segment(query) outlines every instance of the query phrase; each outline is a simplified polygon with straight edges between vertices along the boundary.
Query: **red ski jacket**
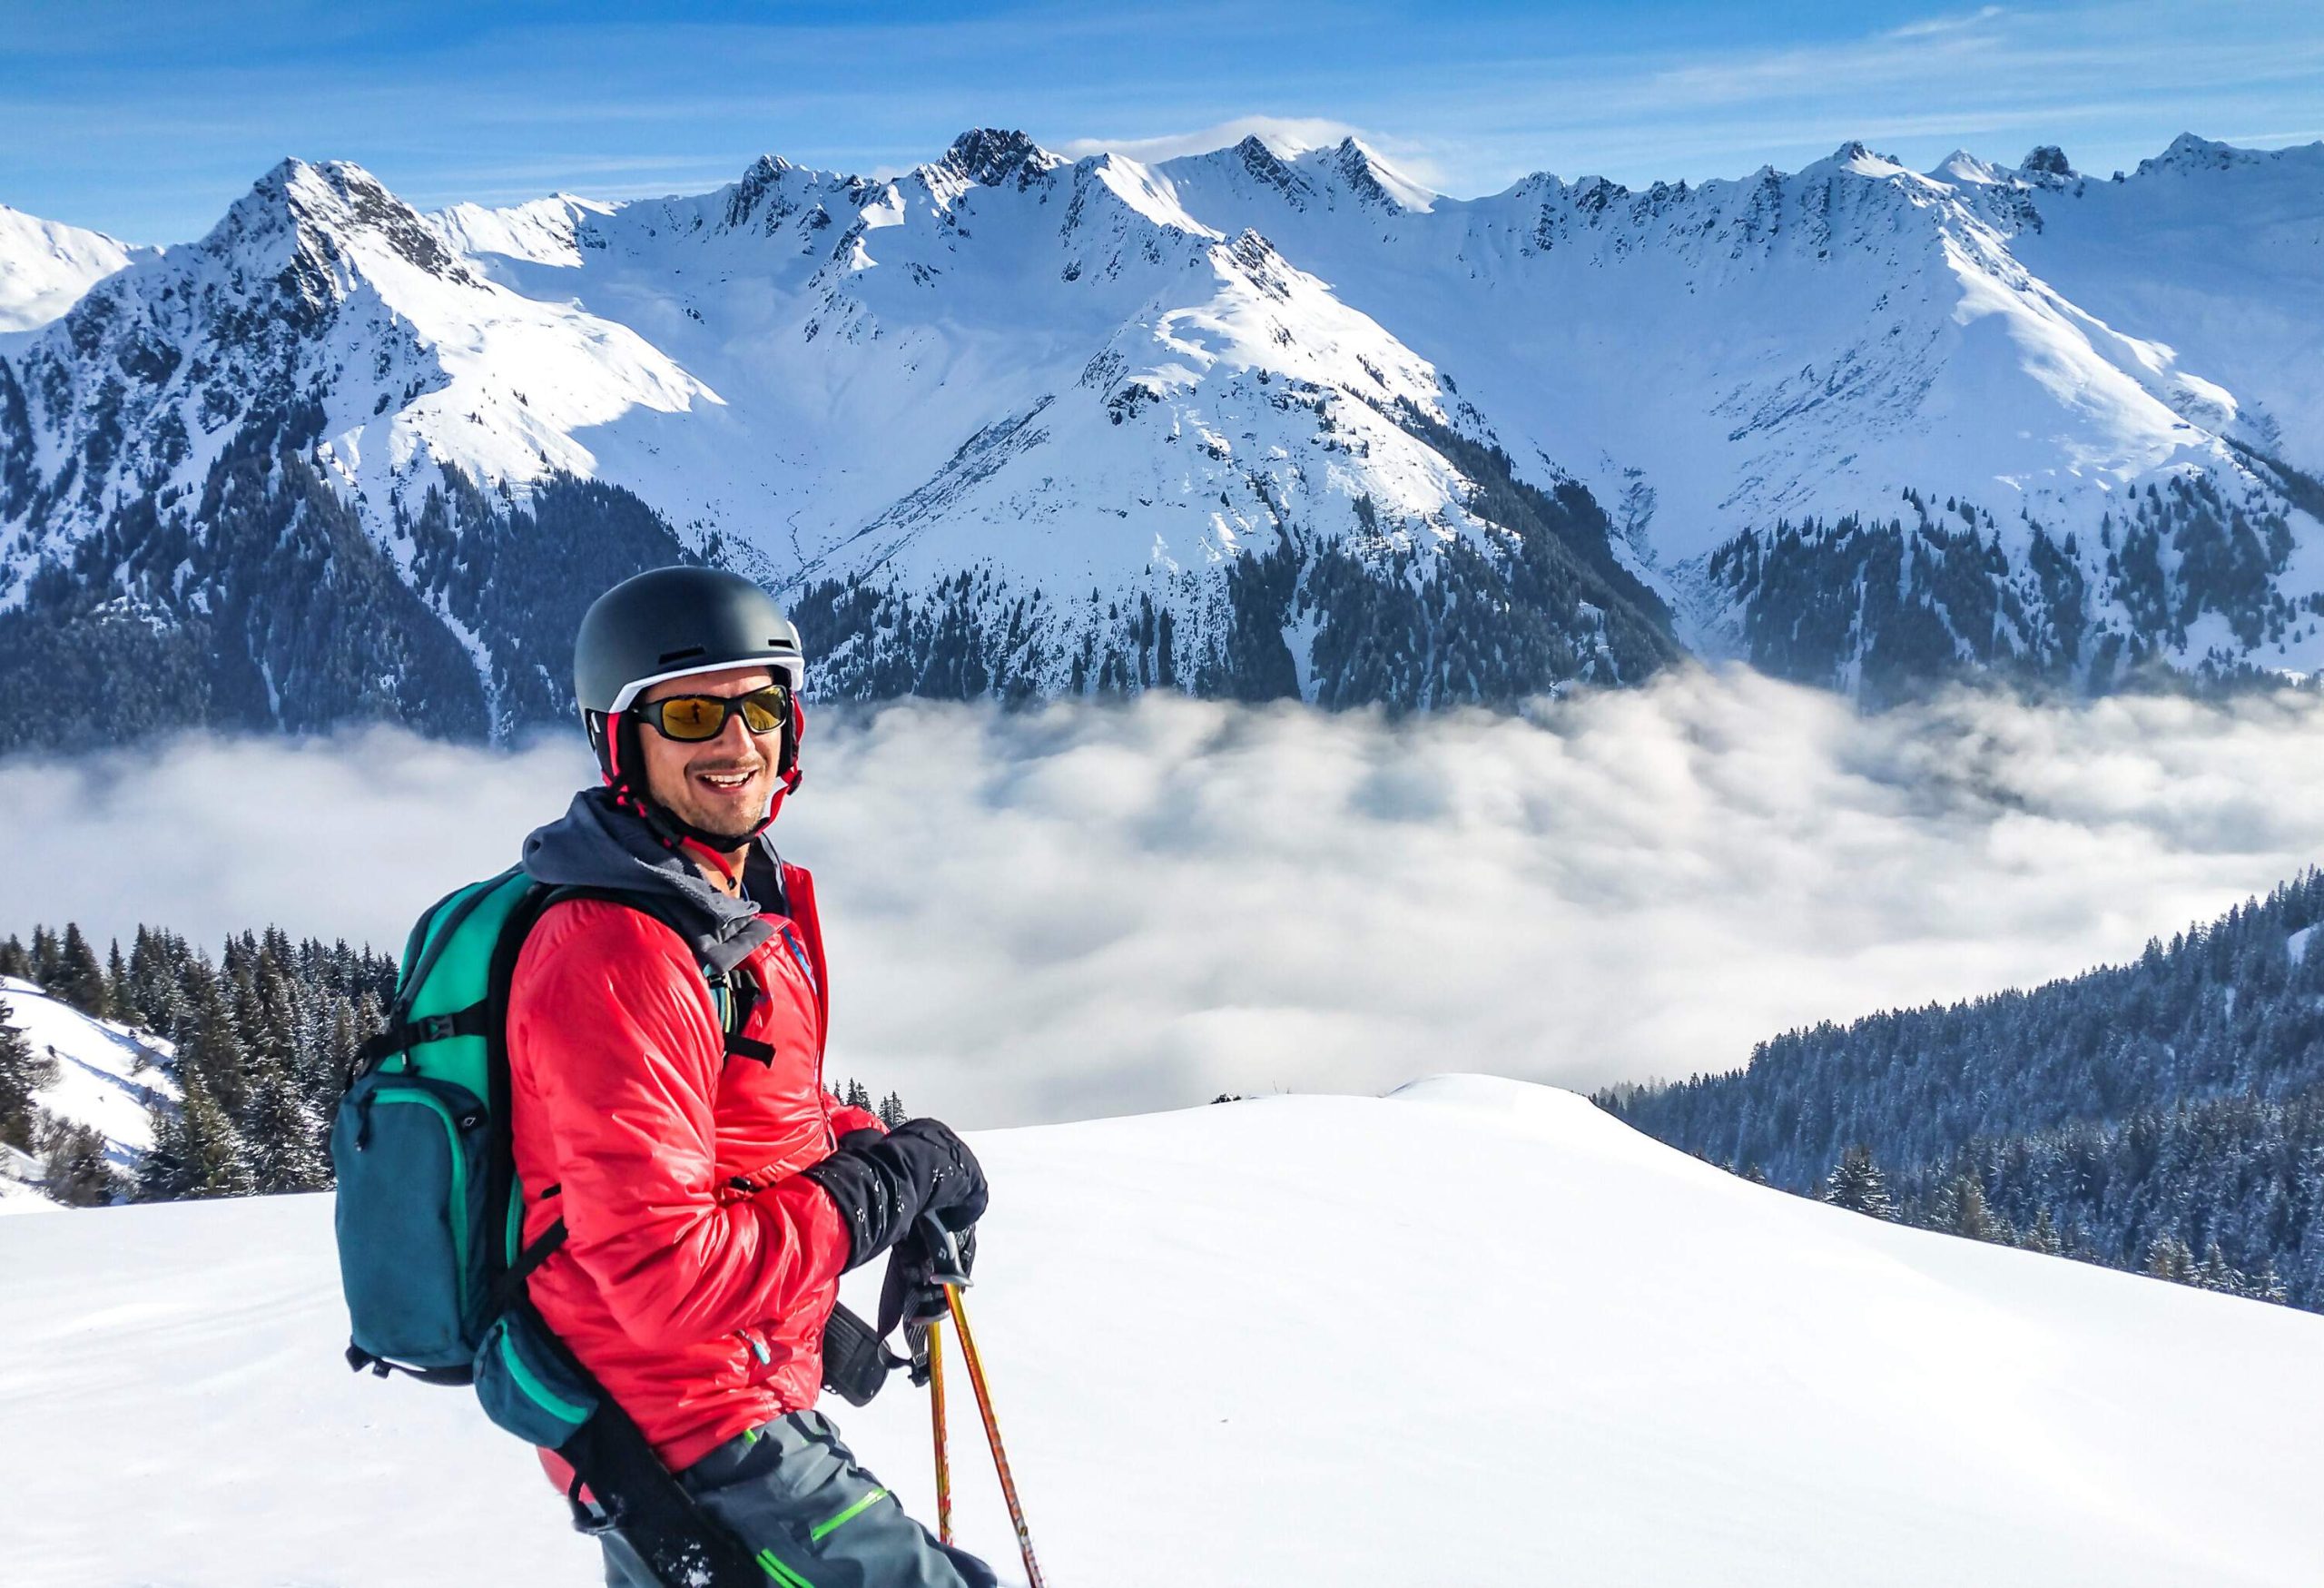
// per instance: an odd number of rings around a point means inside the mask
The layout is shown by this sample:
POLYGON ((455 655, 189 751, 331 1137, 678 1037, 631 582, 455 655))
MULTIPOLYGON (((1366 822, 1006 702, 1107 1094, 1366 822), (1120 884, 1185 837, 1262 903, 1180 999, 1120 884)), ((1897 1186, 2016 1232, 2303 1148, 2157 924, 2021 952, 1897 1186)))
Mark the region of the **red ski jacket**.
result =
POLYGON ((530 1295, 543 1317, 677 1471, 743 1430, 817 1400, 822 1336, 850 1246, 845 1226, 826 1192, 797 1171, 831 1153, 837 1135, 879 1123, 871 1114, 840 1106, 821 1085, 827 1010, 822 949, 811 879, 803 868, 781 865, 784 912, 765 915, 773 931, 735 970, 734 981, 758 988, 740 1035, 763 1046, 733 1055, 696 953, 668 924, 618 902, 584 898, 553 903, 529 933, 515 969, 507 1022, 515 1160, 525 1192, 524 1237, 529 1243, 562 1217, 570 1234, 530 1279, 530 1295))

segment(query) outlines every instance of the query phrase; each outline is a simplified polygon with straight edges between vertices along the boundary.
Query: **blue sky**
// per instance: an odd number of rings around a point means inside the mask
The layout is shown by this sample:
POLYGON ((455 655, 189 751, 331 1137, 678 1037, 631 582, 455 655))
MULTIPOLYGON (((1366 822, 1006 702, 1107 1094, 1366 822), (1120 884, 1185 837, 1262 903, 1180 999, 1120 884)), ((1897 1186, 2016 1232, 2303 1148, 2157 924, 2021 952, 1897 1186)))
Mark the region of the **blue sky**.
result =
POLYGON ((1068 153, 1106 145, 1155 153, 1225 143, 1254 125, 1324 137, 1353 129, 1422 180, 1456 195, 1492 192, 1534 169, 1641 182, 1740 175, 1767 162, 1792 169, 1855 137, 1925 169, 1955 146, 2012 163, 2035 142, 2059 142, 2083 170, 2128 168, 2184 130, 2261 147, 2324 138, 2324 7, 2308 0, 2106 0, 2034 6, 1587 0, 1570 5, 1271 3, 937 5, 553 4, 345 5, 0 0, 0 202, 144 242, 198 236, 260 173, 285 154, 358 161, 413 202, 512 202, 560 188, 602 198, 706 190, 731 179, 761 151, 851 172, 891 172, 935 156, 965 127, 1012 125, 1068 153))

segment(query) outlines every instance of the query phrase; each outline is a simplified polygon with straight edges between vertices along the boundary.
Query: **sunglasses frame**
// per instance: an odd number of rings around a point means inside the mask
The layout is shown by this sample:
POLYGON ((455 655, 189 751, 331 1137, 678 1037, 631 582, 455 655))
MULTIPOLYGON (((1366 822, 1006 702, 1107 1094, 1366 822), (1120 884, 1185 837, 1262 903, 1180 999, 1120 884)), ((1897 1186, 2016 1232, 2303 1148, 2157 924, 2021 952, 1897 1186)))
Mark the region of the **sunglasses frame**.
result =
POLYGON ((793 693, 789 686, 779 682, 734 696, 702 694, 681 694, 634 704, 629 709, 666 739, 680 744, 705 744, 721 737, 729 720, 743 714, 745 702, 763 702, 767 695, 778 696, 782 704, 773 725, 763 730, 752 727, 747 717, 743 717, 746 732, 761 737, 785 730, 793 719, 793 693), (682 701, 716 702, 721 712, 717 725, 710 733, 694 737, 672 733, 662 719, 662 707, 682 701))

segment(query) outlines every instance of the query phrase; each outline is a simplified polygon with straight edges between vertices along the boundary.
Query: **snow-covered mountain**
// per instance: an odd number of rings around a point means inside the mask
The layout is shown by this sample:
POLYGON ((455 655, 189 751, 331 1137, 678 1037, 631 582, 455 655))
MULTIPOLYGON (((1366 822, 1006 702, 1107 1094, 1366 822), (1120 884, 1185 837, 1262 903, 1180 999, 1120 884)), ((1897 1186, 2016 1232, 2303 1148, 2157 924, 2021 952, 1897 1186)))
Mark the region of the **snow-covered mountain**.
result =
POLYGON ((285 162, 202 241, 133 262, 0 360, 0 676, 88 651, 198 678, 207 716, 291 725, 382 715, 474 734, 556 714, 573 616, 613 576, 685 552, 744 568, 793 602, 832 695, 1052 693, 1150 688, 1418 705, 1511 697, 1575 678, 1630 683, 1691 647, 1878 696, 1965 664, 2104 689, 2137 663, 2310 669, 2324 663, 2324 144, 2260 155, 2186 137, 2122 181, 2086 179, 2046 148, 2010 169, 1959 154, 1922 176, 1854 143, 1799 173, 1636 192, 1541 174, 1474 202, 1433 195, 1354 140, 1286 159, 1261 142, 1147 165, 1110 153, 1067 163, 1018 134, 983 131, 892 181, 813 172, 769 157, 713 194, 606 205, 569 196, 421 216, 355 166, 285 162))
MULTIPOLYGON (((970 1307, 1044 1571, 1056 1583, 1294 1584, 1530 1583, 1782 1585, 2308 1585, 2324 1541, 2308 1458, 2324 1399, 2324 1321, 2309 1315, 1879 1222, 1754 1186, 1637 1135, 1577 1097, 1514 1082, 1453 1077, 1375 1099, 1292 1097, 971 1138, 996 1187, 970 1307)), ((29 1588, 311 1582, 365 1588, 427 1583, 565 1583, 587 1579, 596 1561, 525 1448, 487 1424, 466 1395, 348 1374, 328 1198, 300 1196, 0 1220, 0 1484, 11 1497, 8 1582, 29 1588)), ((857 1454, 921 1516, 932 1515, 926 1402, 898 1379, 866 1410, 836 1409, 857 1454)), ((962 1541, 1016 1575, 1010 1533, 973 1425, 955 1406, 953 1464, 962 1541)))

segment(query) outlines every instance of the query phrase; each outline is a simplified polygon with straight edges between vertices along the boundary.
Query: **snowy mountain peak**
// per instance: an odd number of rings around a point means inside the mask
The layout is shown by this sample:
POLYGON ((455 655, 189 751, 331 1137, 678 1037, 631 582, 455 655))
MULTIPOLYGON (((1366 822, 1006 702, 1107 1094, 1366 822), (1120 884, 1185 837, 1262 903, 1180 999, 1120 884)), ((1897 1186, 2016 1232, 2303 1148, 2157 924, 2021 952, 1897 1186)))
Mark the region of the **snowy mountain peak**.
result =
POLYGON ((1362 201, 1393 212, 1432 211, 1439 195, 1394 170, 1374 151, 1351 135, 1321 157, 1349 190, 1362 201))
POLYGON ((472 285, 475 279, 424 217, 363 168, 350 162, 309 163, 293 157, 284 159, 260 178, 199 245, 204 252, 222 256, 258 248, 272 259, 277 243, 311 256, 310 261, 328 271, 349 252, 371 244, 428 274, 472 285))
POLYGON ((2054 143, 2035 146, 2022 159, 2017 173, 2029 181, 2044 185, 2063 185, 2074 180, 2079 173, 2074 171, 2062 148, 2054 143))
POLYGON ((1957 148, 1928 173, 1932 180, 1955 186, 1996 186, 2009 184, 2013 180, 2013 173, 2007 169, 1957 148))
MULTIPOLYGON (((772 193, 778 193, 799 167, 778 156, 763 153, 727 192, 722 228, 730 232, 738 231, 750 224, 772 193)), ((769 231, 790 213, 793 206, 778 201, 769 210, 765 222, 769 231)))
POLYGON ((1832 154, 1802 169, 1798 175, 1806 179, 1828 174, 1844 174, 1879 181, 1905 180, 1917 184, 1927 180, 1890 156, 1876 153, 1861 141, 1851 140, 1839 146, 1832 154))
POLYGON ((1256 180, 1287 194, 1304 192, 1306 184, 1297 171, 1265 140, 1254 134, 1247 135, 1229 152, 1256 180))
POLYGON ((2262 152, 2240 149, 2230 144, 2202 138, 2191 133, 2182 133, 2158 156, 2140 162, 2136 173, 2142 176, 2161 172, 2186 172, 2229 169, 2236 165, 2254 163, 2267 157, 2262 152))
POLYGON ((983 128, 964 133, 953 142, 941 164, 975 185, 998 187, 1012 182, 1021 190, 1049 172, 1070 163, 1039 147, 1022 131, 983 128))

